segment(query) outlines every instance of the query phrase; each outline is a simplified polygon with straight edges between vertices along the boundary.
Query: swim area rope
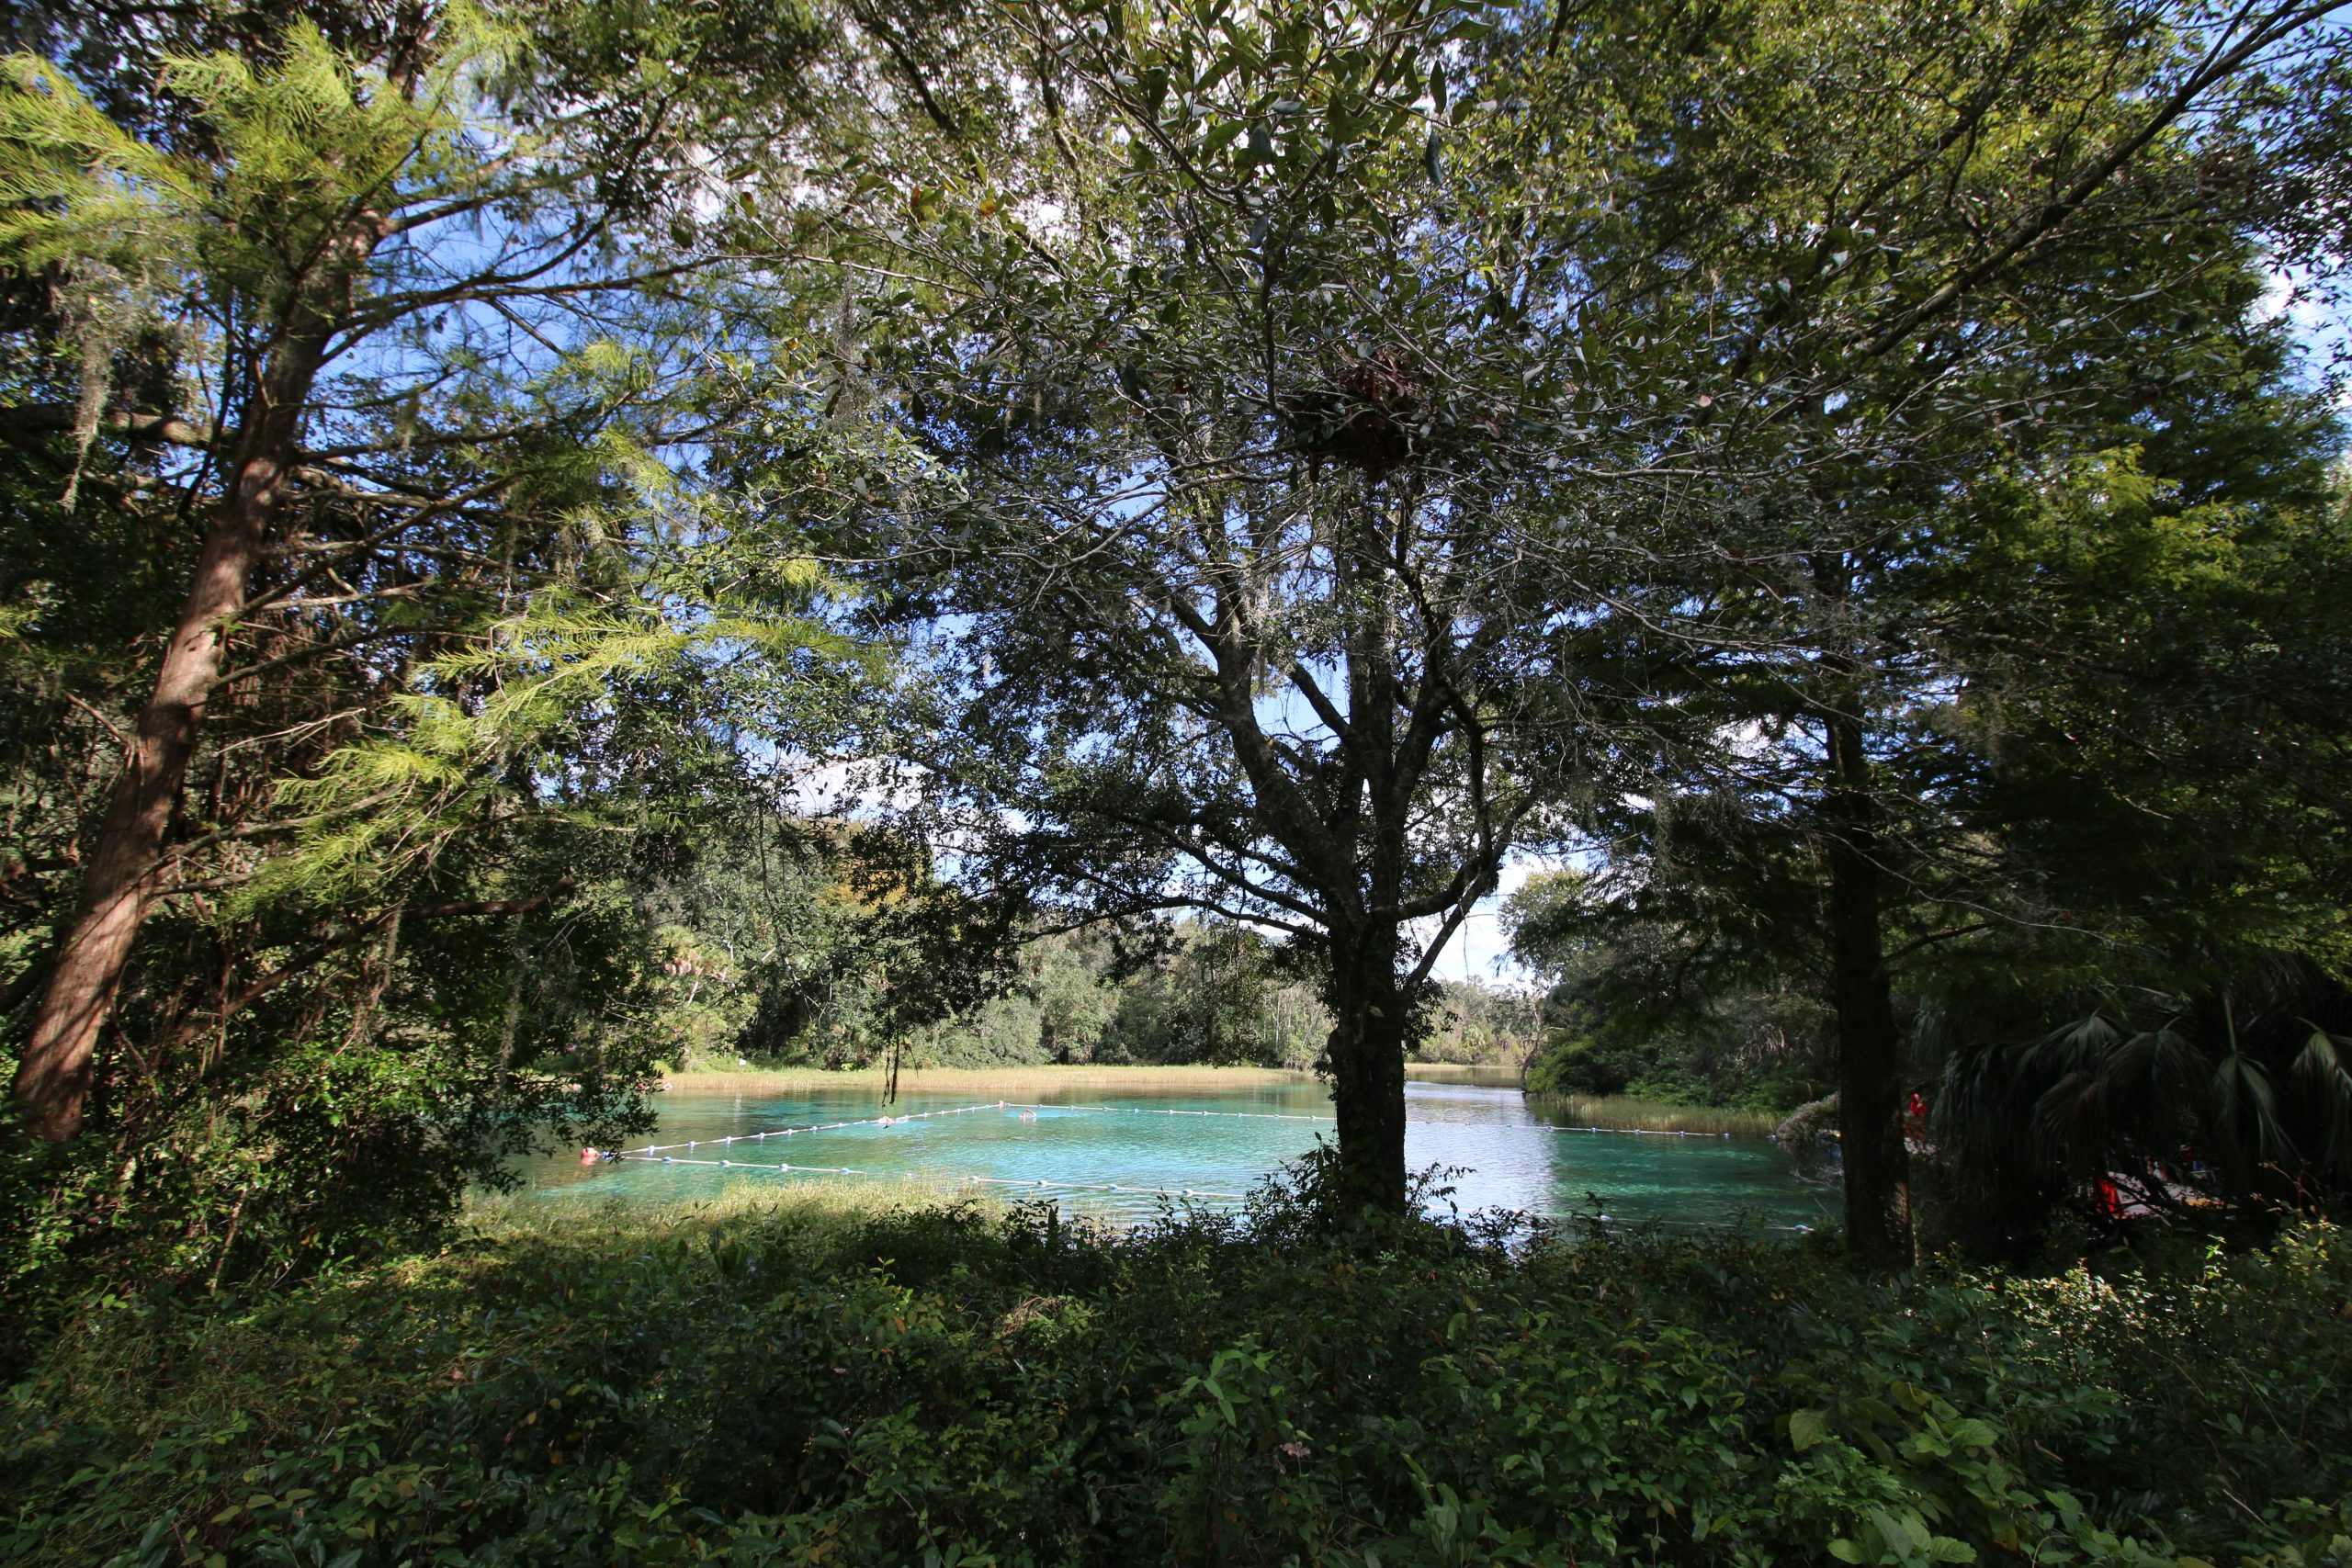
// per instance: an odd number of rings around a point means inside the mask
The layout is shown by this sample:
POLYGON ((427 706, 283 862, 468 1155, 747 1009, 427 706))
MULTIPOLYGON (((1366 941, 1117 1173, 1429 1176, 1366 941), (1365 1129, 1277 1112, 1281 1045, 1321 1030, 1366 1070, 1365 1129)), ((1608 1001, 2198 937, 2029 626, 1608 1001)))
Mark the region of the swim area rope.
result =
MULTIPOLYGON (((1331 1117, 1284 1113, 1184 1110, 1098 1105, 1069 1105, 1000 1100, 919 1112, 794 1126, 721 1137, 611 1151, 616 1157, 639 1157, 710 1145, 721 1145, 870 1126, 887 1128, 932 1119, 956 1116, 992 1110, 1034 1112, 1128 1114, 1132 1115, 1274 1120, 1331 1123, 1331 1117)), ((1689 1138, 1729 1137, 1733 1134, 1678 1130, 1589 1126, 1537 1126, 1544 1132, 1689 1138)))
MULTIPOLYGON (((800 1125, 622 1150, 583 1152, 600 1160, 763 1171, 798 1176, 836 1175, 889 1179, 890 1174, 858 1168, 818 1166, 678 1154, 673 1151, 718 1147, 865 1127, 885 1128, 993 1110, 1020 1112, 1023 1120, 1035 1120, 1039 1111, 1181 1117, 1211 1117, 1330 1122, 1329 1117, 1283 1113, 1206 1111, 1096 1105, 1061 1105, 999 1100, 918 1112, 800 1125)), ((1111 1194, 1241 1201, 1247 1195, 1230 1191, 1093 1181, 967 1175, 934 1178, 959 1186, 994 1186, 1020 1190, 1103 1192, 1111 1194)), ((1732 1137, 1731 1134, 1658 1129, 1539 1125, 1538 1131, 1564 1134, 1607 1134, 1664 1137, 1732 1137)), ((1662 1224, 1719 1226, 1725 1222, 1658 1219, 1634 1223, 1662 1224)), ((1804 1234, 1813 1227, 1801 1224, 1765 1227, 1804 1234)), ((1603 1224, 1622 1223, 1620 1217, 1603 1213, 1591 1217, 1603 1224)))

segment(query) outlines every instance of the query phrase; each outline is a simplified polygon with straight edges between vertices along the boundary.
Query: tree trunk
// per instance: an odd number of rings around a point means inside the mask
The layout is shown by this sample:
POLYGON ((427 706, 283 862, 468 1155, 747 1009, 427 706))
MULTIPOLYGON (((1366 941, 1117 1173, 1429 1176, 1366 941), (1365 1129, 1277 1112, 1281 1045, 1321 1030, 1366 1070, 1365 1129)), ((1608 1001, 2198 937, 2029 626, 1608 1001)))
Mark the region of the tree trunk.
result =
POLYGON ((1833 782, 1825 808, 1828 821, 1826 920, 1840 1082, 1839 1118, 1849 1251, 1876 1269, 1902 1269, 1915 1261, 1907 1147, 1905 1139, 1899 1038, 1882 942, 1882 881, 1872 802, 1860 725, 1842 716, 1827 723, 1833 782))
POLYGON ((77 920, 62 945, 12 1089, 34 1136, 64 1142, 79 1132, 91 1084, 94 1049, 111 1011, 151 897, 185 775, 198 741, 209 698, 220 675, 228 631, 241 611, 296 458, 302 415, 333 331, 347 309, 352 279, 383 235, 381 218, 362 213, 331 251, 318 295, 288 323, 265 364, 232 453, 225 492, 216 510, 149 702, 141 712, 93 849, 77 920))
POLYGON ((1404 1060, 1411 1004, 1396 974, 1396 938, 1393 930, 1384 933, 1334 933, 1326 997, 1334 1019, 1327 1053, 1333 1081, 1338 1139, 1340 1195, 1349 1213, 1368 1205, 1387 1213, 1402 1214, 1406 1209, 1404 1060))

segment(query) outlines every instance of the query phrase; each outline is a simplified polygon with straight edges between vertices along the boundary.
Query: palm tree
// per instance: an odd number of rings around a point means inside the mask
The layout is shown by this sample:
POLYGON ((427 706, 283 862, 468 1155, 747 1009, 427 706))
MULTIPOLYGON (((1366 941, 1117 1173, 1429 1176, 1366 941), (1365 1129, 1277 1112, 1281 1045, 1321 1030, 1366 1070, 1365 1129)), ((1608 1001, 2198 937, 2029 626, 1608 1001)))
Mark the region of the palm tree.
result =
POLYGON ((2290 1210, 2327 1211, 2352 1201, 2352 992, 2303 960, 2283 960, 2188 998, 2165 997, 2137 1010, 2115 1002, 2030 1040, 1964 1046, 1948 1059, 1935 1120, 1939 1153, 1952 1183, 1959 1216, 1980 1241, 2000 1235, 2012 1244, 2037 1231, 2055 1211, 2071 1206, 2099 1223, 2142 1213, 2184 1218, 2199 1213, 2229 1228, 2267 1222, 2290 1210))

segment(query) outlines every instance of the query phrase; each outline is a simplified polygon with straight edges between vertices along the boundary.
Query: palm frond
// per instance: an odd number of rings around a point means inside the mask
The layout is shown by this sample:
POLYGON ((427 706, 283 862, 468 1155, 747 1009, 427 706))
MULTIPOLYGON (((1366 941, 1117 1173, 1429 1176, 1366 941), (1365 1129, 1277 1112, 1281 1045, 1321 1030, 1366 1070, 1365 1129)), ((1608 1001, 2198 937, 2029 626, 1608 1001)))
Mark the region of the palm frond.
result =
POLYGON ((2323 1156, 2340 1175, 2352 1179, 2352 1044, 2302 1019, 2309 1035, 2292 1067, 2293 1081, 2320 1103, 2329 1127, 2323 1156))

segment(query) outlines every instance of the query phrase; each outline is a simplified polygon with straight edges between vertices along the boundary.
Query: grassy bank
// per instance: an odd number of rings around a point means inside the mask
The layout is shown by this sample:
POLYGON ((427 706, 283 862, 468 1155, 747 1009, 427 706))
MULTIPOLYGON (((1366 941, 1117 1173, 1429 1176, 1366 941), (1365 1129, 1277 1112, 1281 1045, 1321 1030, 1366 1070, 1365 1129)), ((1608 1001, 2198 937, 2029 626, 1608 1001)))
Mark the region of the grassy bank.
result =
POLYGON ((2314 1564, 2352 1550, 2352 1412, 2340 1392, 2352 1369, 2352 1253, 2335 1231, 2301 1232, 2274 1253, 2143 1277, 2023 1280, 1945 1270, 1894 1283, 1853 1278, 1827 1250, 1730 1236, 1487 1237, 1414 1225, 1367 1249, 1337 1247, 1295 1196, 1262 1194, 1247 1223, 1191 1219, 1111 1237, 1033 1209, 871 1208, 866 1191, 810 1187, 671 1211, 485 1206, 463 1244, 248 1303, 118 1304, 92 1314, 0 1407, 0 1562, 446 1564, 1340 1562, 2038 1562, 2314 1564))
MULTIPOLYGON (((903 1069, 899 1078, 901 1091, 927 1091, 1029 1100, 1046 1096, 1192 1094, 1238 1089, 1312 1085, 1318 1081, 1312 1073, 1282 1069, 1185 1066, 1015 1066, 1000 1067, 903 1069)), ((1768 1112, 1694 1108, 1633 1097, 1535 1096, 1529 1103, 1555 1119, 1569 1124, 1758 1136, 1770 1133, 1779 1118, 1768 1112)), ((669 1091, 684 1093, 793 1094, 819 1090, 882 1092, 888 1076, 880 1069, 833 1070, 811 1067, 672 1072, 662 1079, 669 1091)), ((1413 1080, 1511 1087, 1518 1077, 1511 1069, 1448 1064, 1408 1064, 1413 1080)))
MULTIPOLYGON (((1316 1082, 1312 1073, 1259 1067, 1167 1066, 1012 1066, 972 1068, 936 1067, 902 1069, 899 1080, 901 1091, 926 1090, 1025 1098, 1052 1093, 1188 1093, 1212 1089, 1316 1082)), ((834 1070, 811 1066, 719 1071, 666 1073, 663 1084, 673 1091, 785 1094, 817 1089, 868 1089, 879 1094, 888 1075, 880 1068, 834 1070)))
POLYGON ((1655 1131, 1761 1137, 1771 1133, 1781 1118, 1771 1112, 1690 1107, 1628 1096, 1589 1097, 1585 1096, 1531 1095, 1528 1105, 1558 1123, 1621 1129, 1641 1128, 1655 1131))
POLYGON ((1408 1078, 1421 1081, 1461 1082, 1517 1088, 1521 1075, 1517 1067, 1500 1065, 1478 1065, 1408 1062, 1406 1068, 1408 1078))

